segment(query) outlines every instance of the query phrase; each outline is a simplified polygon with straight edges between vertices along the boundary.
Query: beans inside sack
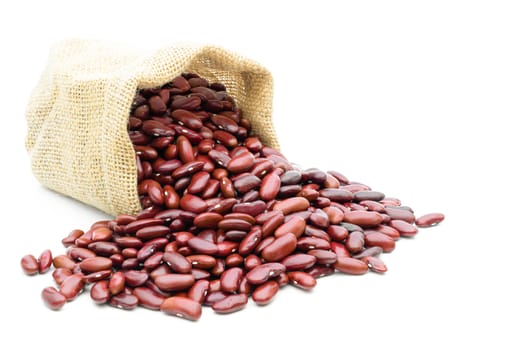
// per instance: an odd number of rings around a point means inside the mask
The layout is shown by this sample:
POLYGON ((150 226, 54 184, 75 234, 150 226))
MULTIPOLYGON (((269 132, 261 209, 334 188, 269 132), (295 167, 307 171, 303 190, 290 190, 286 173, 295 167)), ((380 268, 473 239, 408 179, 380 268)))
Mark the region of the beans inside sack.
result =
POLYGON ((265 145, 251 129, 251 124, 221 83, 211 83, 195 74, 180 75, 161 88, 142 90, 137 93, 129 119, 129 135, 135 149, 139 197, 143 210, 136 215, 120 215, 113 220, 95 222, 87 231, 74 230, 61 241, 67 249, 65 254, 53 256, 48 249, 37 258, 26 254, 20 264, 26 274, 44 273, 54 266, 52 275, 56 285, 44 288, 40 296, 49 308, 57 310, 86 290, 94 302, 128 310, 140 306, 191 320, 199 319, 203 306, 210 306, 216 313, 230 313, 242 309, 251 298, 258 305, 268 304, 282 287, 288 284, 306 290, 315 288, 316 279, 336 272, 358 276, 369 272, 384 273, 388 269, 378 256, 394 250, 398 239, 418 234, 418 227, 432 227, 444 219, 444 214, 432 213, 416 218, 411 208, 363 184, 349 180, 339 172, 299 168, 278 151, 265 145))

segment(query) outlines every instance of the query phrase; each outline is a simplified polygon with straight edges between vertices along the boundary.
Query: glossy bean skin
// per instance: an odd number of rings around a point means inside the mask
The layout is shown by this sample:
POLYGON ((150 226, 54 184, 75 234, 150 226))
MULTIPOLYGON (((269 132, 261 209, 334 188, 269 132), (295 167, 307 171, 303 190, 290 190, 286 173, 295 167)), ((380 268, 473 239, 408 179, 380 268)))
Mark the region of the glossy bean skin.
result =
POLYGON ((271 262, 278 261, 289 255, 290 253, 294 251, 297 245, 297 239, 294 233, 288 233, 278 238, 265 248, 263 249, 261 254, 263 258, 267 261, 271 262))
POLYGON ((38 273, 39 271, 39 265, 37 259, 32 255, 25 255, 21 260, 21 266, 23 271, 28 275, 33 275, 38 273))
POLYGON ((201 304, 191 299, 183 297, 174 296, 174 297, 167 298, 162 302, 160 306, 160 310, 170 315, 172 315, 193 321, 197 321, 201 317, 202 311, 201 304))
POLYGON ((48 249, 41 253, 41 254, 38 259, 38 273, 42 274, 47 272, 52 264, 53 259, 51 251, 48 249))
POLYGON ((444 214, 440 213, 430 213, 419 217, 415 220, 415 224, 419 227, 422 228, 427 227, 431 227, 436 225, 443 221, 445 218, 444 214))
POLYGON ((66 302, 66 297, 57 291, 55 287, 47 287, 42 290, 41 295, 42 298, 47 307, 51 309, 52 310, 58 310, 62 308, 66 302))
POLYGON ((273 280, 270 280, 258 286, 253 290, 252 294, 252 298, 256 304, 261 306, 269 304, 279 290, 280 286, 279 283, 273 280))
POLYGON ((295 286, 305 290, 310 290, 314 288, 316 284, 317 283, 315 278, 311 275, 305 272, 301 271, 291 271, 293 272, 288 272, 289 283, 295 286))
POLYGON ((76 273, 66 278, 61 285, 59 292, 65 297, 67 301, 73 300, 82 290, 84 286, 83 275, 76 273))
POLYGON ((229 295, 227 297, 212 304, 212 308, 215 312, 223 314, 235 312, 241 310, 246 305, 248 301, 248 295, 242 293, 229 295))
POLYGON ((111 296, 111 293, 109 289, 109 282, 106 280, 96 282, 91 288, 90 291, 90 296, 93 301, 98 304, 103 304, 108 302, 111 296))
POLYGON ((161 294, 149 288, 145 287, 138 287, 133 289, 133 293, 138 300, 138 304, 146 308, 154 310, 160 310, 161 305, 166 298, 161 294))
POLYGON ((341 256, 337 258, 335 265, 334 263, 334 268, 339 271, 347 274, 358 275, 365 274, 368 270, 368 265, 364 262, 360 260, 354 258, 348 257, 343 257, 341 256))

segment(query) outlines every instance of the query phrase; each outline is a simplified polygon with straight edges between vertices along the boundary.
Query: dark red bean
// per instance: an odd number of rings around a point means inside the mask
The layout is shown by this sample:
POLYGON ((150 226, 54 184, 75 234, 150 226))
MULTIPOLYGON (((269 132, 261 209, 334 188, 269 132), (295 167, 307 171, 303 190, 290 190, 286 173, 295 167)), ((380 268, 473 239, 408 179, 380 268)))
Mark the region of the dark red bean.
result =
POLYGON ((262 250, 261 256, 267 261, 279 261, 293 252, 297 246, 297 237, 292 233, 288 233, 276 239, 272 243, 262 250))
POLYGON ((109 302, 110 305, 114 307, 126 310, 130 310, 133 309, 138 306, 139 301, 137 297, 135 295, 126 293, 127 292, 122 292, 118 294, 113 296, 112 296, 109 302))
POLYGON ((241 280, 243 276, 243 270, 237 266, 232 268, 228 269, 223 272, 220 279, 221 283, 221 291, 228 293, 235 293, 238 289, 240 285, 241 280))
POLYGON ((317 259, 315 260, 318 264, 329 265, 335 263, 337 259, 337 255, 333 252, 328 250, 316 249, 312 249, 306 253, 313 256, 317 259))
POLYGON ((166 298, 160 306, 160 310, 168 314, 194 321, 198 320, 201 316, 202 312, 202 308, 201 304, 189 298, 174 296, 175 297, 166 298))
POLYGON ((363 260, 368 266, 371 271, 378 273, 384 273, 388 270, 386 266, 382 260, 378 258, 373 256, 368 256, 370 257, 366 257, 362 258, 362 262, 363 260))
POLYGON ((145 287, 138 287, 133 289, 133 294, 138 300, 138 304, 146 308, 154 310, 160 310, 161 305, 166 298, 161 294, 149 288, 145 287))
POLYGON ((429 213, 418 218, 415 222, 415 224, 419 227, 423 228, 424 227, 429 227, 434 226, 438 224, 443 221, 445 217, 444 214, 438 213, 429 213))
POLYGON ((316 284, 316 279, 311 275, 305 272, 299 271, 291 271, 293 272, 288 272, 287 275, 289 279, 289 283, 295 286, 305 290, 310 290, 314 288, 316 284))
POLYGON ((72 271, 68 269, 64 268, 58 268, 53 271, 52 276, 55 281, 57 285, 61 285, 64 280, 68 277, 72 275, 72 271))
POLYGON ((365 234, 365 243, 367 247, 378 246, 382 248, 383 252, 389 253, 395 249, 395 243, 394 239, 387 235, 380 232, 373 231, 365 234))
POLYGON ((298 238, 305 232, 306 226, 306 221, 302 217, 296 216, 293 217, 287 222, 279 226, 274 232, 274 237, 280 237, 288 233, 292 233, 298 238))
POLYGON ((66 278, 63 282, 60 287, 60 294, 64 295, 68 301, 73 300, 82 290, 84 286, 83 275, 76 273, 66 278))
POLYGON ((307 254, 300 253, 296 254, 293 254, 286 257, 279 262, 284 265, 288 271, 300 270, 304 270, 312 266, 316 263, 316 257, 311 254, 307 254))
POLYGON ((339 256, 334 264, 334 268, 337 270, 347 274, 360 275, 366 273, 368 270, 368 265, 364 262, 355 258, 339 256))
POLYGON ((240 293, 242 294, 234 294, 227 296, 227 297, 212 304, 212 308, 215 312, 223 314, 235 312, 240 310, 248 303, 248 298, 247 294, 240 293))
POLYGON ((196 281, 194 285, 188 290, 188 298, 189 298, 201 304, 204 302, 205 298, 208 293, 210 282, 206 280, 198 280, 200 281, 196 281))
POLYGON ((344 214, 344 221, 353 224, 365 227, 371 227, 379 225, 383 221, 383 217, 379 213, 375 212, 363 211, 349 211, 344 214))
POLYGON ((90 292, 90 296, 93 301, 98 304, 103 304, 108 302, 111 296, 111 294, 109 290, 109 282, 106 280, 102 280, 97 282, 91 287, 90 292))
POLYGON ((93 258, 88 258, 80 262, 80 267, 84 273, 85 272, 90 273, 105 270, 111 269, 111 268, 113 264, 111 260, 111 259, 103 257, 91 257, 93 258))
POLYGON ((191 262, 184 256, 176 252, 165 252, 162 259, 166 262, 169 267, 175 272, 183 274, 191 273, 192 266, 191 262))
POLYGON ((66 302, 66 297, 57 291, 56 288, 51 286, 52 287, 47 287, 42 290, 41 295, 42 298, 44 302, 49 308, 53 310, 57 310, 61 309, 66 302))
POLYGON ((266 263, 255 267, 246 274, 247 281, 254 285, 258 285, 266 282, 270 278, 278 275, 286 270, 285 266, 279 263, 266 263))
POLYGON ((181 291, 190 288, 195 282, 195 277, 191 274, 166 274, 158 276, 154 279, 155 284, 163 291, 181 291))
POLYGON ((418 228, 402 220, 393 220, 388 224, 395 229, 403 236, 411 237, 418 233, 418 228))

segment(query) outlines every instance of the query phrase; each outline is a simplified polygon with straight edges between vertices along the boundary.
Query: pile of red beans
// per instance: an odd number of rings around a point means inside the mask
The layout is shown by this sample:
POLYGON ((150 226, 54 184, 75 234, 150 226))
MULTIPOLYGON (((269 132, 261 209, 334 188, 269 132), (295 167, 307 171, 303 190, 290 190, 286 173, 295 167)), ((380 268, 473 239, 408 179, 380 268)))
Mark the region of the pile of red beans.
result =
POLYGON ((67 249, 66 254, 53 257, 48 249, 37 258, 29 254, 22 258, 21 265, 26 274, 44 273, 54 266, 52 275, 56 285, 45 288, 41 295, 48 308, 58 310, 86 289, 95 303, 130 309, 140 306, 192 320, 200 318, 202 305, 209 306, 218 313, 230 313, 242 309, 250 298, 258 305, 268 304, 280 288, 288 284, 307 290, 315 287, 317 278, 339 272, 358 275, 371 271, 383 274, 388 269, 378 256, 393 251, 399 237, 410 237, 418 233, 418 228, 436 225, 444 219, 443 214, 433 213, 416 219, 411 209, 394 198, 389 198, 361 183, 350 181, 339 172, 314 169, 299 169, 276 150, 264 145, 251 130, 251 125, 221 83, 211 83, 195 74, 180 75, 161 88, 142 90, 137 93, 129 120, 129 135, 136 152, 138 191, 143 210, 136 215, 120 215, 113 220, 95 222, 88 231, 74 230, 61 241, 67 249))

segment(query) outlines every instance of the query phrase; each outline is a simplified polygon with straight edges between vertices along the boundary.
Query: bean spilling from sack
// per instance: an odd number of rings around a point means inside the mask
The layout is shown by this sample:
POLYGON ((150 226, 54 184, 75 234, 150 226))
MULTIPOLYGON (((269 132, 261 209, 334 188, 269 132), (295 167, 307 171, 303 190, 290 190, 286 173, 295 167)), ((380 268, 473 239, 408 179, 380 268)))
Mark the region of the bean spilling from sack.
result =
POLYGON ((22 270, 29 275, 46 272, 54 265, 52 275, 56 285, 45 288, 40 295, 49 308, 57 310, 86 290, 94 302, 128 310, 141 306, 191 320, 199 319, 203 306, 210 306, 216 313, 230 313, 242 309, 251 298, 258 306, 270 303, 280 289, 288 284, 306 290, 314 288, 318 278, 336 273, 359 275, 369 272, 385 273, 388 269, 379 256, 393 251, 399 238, 416 236, 418 228, 434 226, 444 219, 444 214, 432 213, 416 218, 411 208, 361 183, 352 181, 339 172, 316 169, 300 169, 280 152, 265 145, 251 129, 251 124, 221 83, 210 83, 196 74, 188 73, 177 77, 161 88, 140 90, 135 97, 129 119, 129 135, 136 154, 138 193, 143 210, 136 215, 119 215, 115 219, 96 222, 86 231, 74 230, 61 241, 67 249, 65 254, 53 256, 47 249, 38 258, 28 254, 21 259, 22 270))

